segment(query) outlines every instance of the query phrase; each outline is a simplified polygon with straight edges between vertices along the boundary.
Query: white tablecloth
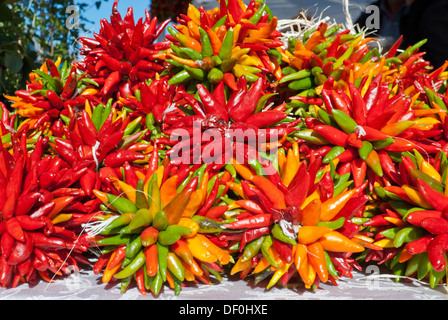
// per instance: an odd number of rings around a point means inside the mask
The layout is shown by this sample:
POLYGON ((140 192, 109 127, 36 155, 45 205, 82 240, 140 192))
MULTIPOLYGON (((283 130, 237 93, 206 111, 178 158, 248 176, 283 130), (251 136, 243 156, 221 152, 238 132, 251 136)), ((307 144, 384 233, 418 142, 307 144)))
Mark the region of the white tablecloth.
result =
POLYGON ((0 289, 0 299, 5 300, 197 300, 250 300, 254 301, 261 300, 378 300, 448 300, 446 285, 439 285, 434 289, 430 288, 428 284, 417 281, 403 282, 397 283, 389 277, 390 273, 375 266, 367 266, 364 272, 353 272, 353 279, 341 278, 336 286, 329 284, 323 284, 315 291, 306 290, 300 285, 293 287, 281 287, 277 286, 265 291, 266 281, 254 286, 254 279, 250 276, 243 280, 236 277, 226 278, 221 282, 215 282, 211 285, 200 284, 183 288, 180 296, 175 296, 174 291, 165 285, 157 298, 149 293, 145 296, 141 295, 134 285, 124 294, 120 294, 120 285, 106 285, 101 282, 101 276, 94 274, 90 271, 73 272, 68 278, 58 280, 50 284, 43 281, 31 289, 28 284, 22 284, 13 289, 0 289))

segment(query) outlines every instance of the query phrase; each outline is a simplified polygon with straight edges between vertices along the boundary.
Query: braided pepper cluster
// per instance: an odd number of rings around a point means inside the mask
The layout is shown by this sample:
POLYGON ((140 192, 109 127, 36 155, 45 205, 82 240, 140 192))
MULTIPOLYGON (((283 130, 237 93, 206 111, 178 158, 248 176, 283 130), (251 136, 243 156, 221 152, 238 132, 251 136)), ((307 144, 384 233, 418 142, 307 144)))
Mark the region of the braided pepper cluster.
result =
POLYGON ((191 5, 173 21, 166 20, 161 23, 146 10, 145 18, 135 22, 131 7, 122 19, 114 0, 110 21, 102 19, 100 33, 79 39, 81 59, 71 65, 47 59, 41 68, 31 73, 27 87, 6 98, 11 101, 11 108, 0 105, 0 286, 15 287, 22 283, 51 282, 70 274, 70 267, 91 268, 103 283, 119 284, 124 294, 134 282, 141 294, 158 296, 166 285, 177 295, 189 284, 211 284, 231 275, 266 283, 266 288, 295 284, 311 290, 324 283, 335 285, 343 277, 350 278, 367 263, 383 264, 395 275, 427 281, 432 288, 447 280, 446 252, 448 248, 448 125, 445 117, 448 109, 448 61, 436 70, 419 50, 426 40, 400 51, 401 37, 386 54, 370 46, 376 39, 319 21, 286 40, 266 2, 251 0, 247 5, 241 0, 219 1, 219 7, 209 10, 191 5))

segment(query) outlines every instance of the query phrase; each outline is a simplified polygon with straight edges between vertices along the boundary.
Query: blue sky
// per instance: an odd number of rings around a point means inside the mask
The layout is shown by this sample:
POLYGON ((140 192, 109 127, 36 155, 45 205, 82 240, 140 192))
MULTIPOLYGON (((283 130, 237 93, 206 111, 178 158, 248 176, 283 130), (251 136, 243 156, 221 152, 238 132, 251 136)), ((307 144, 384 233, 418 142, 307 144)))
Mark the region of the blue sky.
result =
MULTIPOLYGON (((286 15, 294 14, 301 8, 311 8, 312 12, 325 10, 325 14, 340 23, 345 21, 341 5, 342 0, 268 0, 268 4, 271 8, 275 15, 281 19, 290 18, 286 15)), ((100 20, 104 18, 109 20, 114 0, 103 1, 99 10, 96 8, 94 0, 89 0, 92 4, 80 14, 85 18, 94 22, 86 26, 90 34, 80 36, 89 36, 94 32, 98 32, 100 28, 100 20)), ((119 12, 124 16, 128 7, 133 6, 134 10, 134 17, 137 22, 139 18, 144 16, 145 9, 150 7, 151 0, 119 0, 118 5, 119 12)), ((349 0, 350 4, 350 12, 354 20, 358 17, 363 7, 369 3, 373 2, 373 0, 349 0)), ((208 3, 214 3, 211 1, 205 1, 208 3)))
MULTIPOLYGON (((91 1, 92 5, 91 5, 85 10, 80 13, 83 17, 95 23, 91 24, 87 24, 86 27, 90 32, 99 32, 100 26, 100 20, 105 18, 110 22, 110 17, 114 0, 110 0, 108 1, 103 1, 99 10, 96 7, 94 3, 97 1, 91 1)), ((119 0, 118 5, 118 9, 123 18, 126 13, 128 8, 132 6, 134 10, 134 17, 137 22, 139 18, 144 17, 145 9, 149 10, 150 4, 150 0, 119 0)))

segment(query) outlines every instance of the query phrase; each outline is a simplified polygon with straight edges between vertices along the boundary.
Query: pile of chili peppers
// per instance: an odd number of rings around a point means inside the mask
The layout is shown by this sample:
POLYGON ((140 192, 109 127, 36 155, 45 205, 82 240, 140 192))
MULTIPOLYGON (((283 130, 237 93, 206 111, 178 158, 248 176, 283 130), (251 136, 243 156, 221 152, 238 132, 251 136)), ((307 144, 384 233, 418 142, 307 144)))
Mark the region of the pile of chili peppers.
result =
POLYGON ((12 287, 41 280, 52 282, 70 273, 70 267, 89 268, 106 283, 120 284, 123 294, 133 285, 144 295, 158 296, 166 285, 177 295, 187 284, 211 284, 230 274, 266 283, 266 288, 295 284, 311 290, 326 282, 336 286, 340 277, 350 278, 366 264, 384 265, 398 278, 425 280, 433 288, 447 281, 448 221, 448 121, 448 61, 436 70, 419 50, 425 40, 401 51, 401 37, 386 54, 369 45, 378 40, 320 22, 300 36, 283 42, 274 17, 265 1, 222 0, 212 11, 192 6, 171 25, 170 19, 161 23, 146 10, 145 18, 135 22, 131 7, 122 19, 114 0, 110 22, 103 18, 99 34, 79 39, 82 59, 70 65, 48 60, 31 74, 26 88, 6 97, 11 103, 12 111, 0 104, 0 286, 12 287), (166 29, 166 39, 159 39, 166 29))

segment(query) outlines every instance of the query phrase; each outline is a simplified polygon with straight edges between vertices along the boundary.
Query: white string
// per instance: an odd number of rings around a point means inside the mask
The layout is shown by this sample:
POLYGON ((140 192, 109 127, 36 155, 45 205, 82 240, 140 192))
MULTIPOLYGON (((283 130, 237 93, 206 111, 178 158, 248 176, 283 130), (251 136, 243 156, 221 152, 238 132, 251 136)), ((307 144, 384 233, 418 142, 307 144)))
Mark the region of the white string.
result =
MULTIPOLYGON (((390 274, 378 275, 379 274, 374 274, 372 275, 366 276, 356 279, 358 281, 374 279, 379 279, 383 278, 390 279, 405 279, 418 283, 422 285, 428 286, 430 284, 427 282, 423 281, 410 277, 406 276, 402 276, 390 274)), ((438 284, 438 286, 440 285, 444 285, 442 284, 438 284)), ((448 292, 448 287, 447 290, 448 292)))
POLYGON ((96 165, 96 168, 98 171, 99 167, 99 163, 96 153, 100 146, 100 142, 98 141, 97 140, 95 144, 92 148, 92 153, 94 161, 96 165))

